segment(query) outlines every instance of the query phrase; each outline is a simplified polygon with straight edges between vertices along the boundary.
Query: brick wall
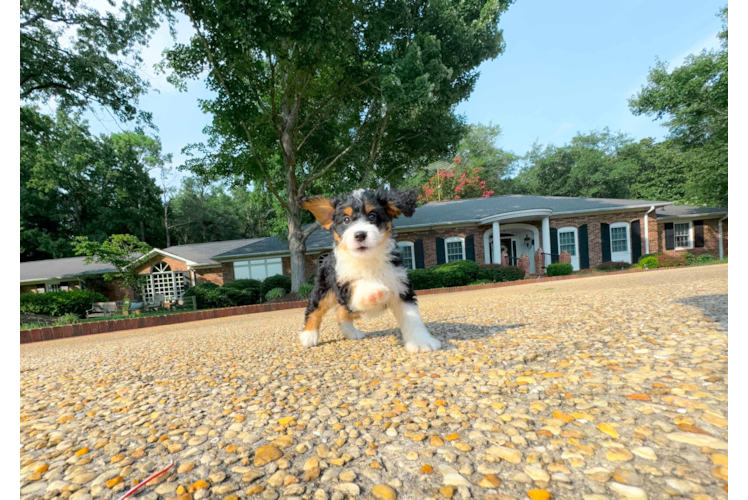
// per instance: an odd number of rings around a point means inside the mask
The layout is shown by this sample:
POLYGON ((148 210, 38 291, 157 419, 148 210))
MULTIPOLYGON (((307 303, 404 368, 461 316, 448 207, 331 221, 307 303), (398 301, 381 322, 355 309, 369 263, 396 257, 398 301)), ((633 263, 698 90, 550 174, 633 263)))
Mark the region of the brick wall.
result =
MULTIPOLYGON (((646 211, 633 211, 620 213, 606 214, 582 215, 583 216, 551 219, 549 227, 559 229, 565 227, 579 227, 586 224, 588 232, 588 244, 590 268, 594 269, 598 264, 602 263, 601 224, 603 223, 612 224, 618 222, 626 222, 630 223, 639 219, 641 232, 644 233, 644 215, 646 211)), ((650 252, 657 251, 658 246, 657 233, 657 222, 655 213, 650 213, 649 218, 650 252)), ((642 254, 645 253, 644 235, 642 234, 642 254)))
POLYGON ((138 274, 150 274, 153 265, 159 262, 163 262, 167 263, 170 267, 172 271, 187 271, 187 266, 185 263, 178 260, 167 257, 162 256, 157 254, 157 255, 150 259, 146 262, 138 266, 138 274))
POLYGON ((207 268, 199 269, 195 269, 195 284, 197 285, 210 282, 222 286, 224 283, 224 277, 221 265, 216 267, 207 268))
POLYGON ((234 281, 234 277, 233 262, 225 262, 221 264, 221 272, 223 279, 224 284, 234 281))
MULTIPOLYGON (((715 259, 719 259, 719 238, 718 219, 707 219, 702 221, 704 222, 704 247, 679 250, 665 250, 665 233, 664 226, 665 222, 685 222, 681 221, 666 220, 658 223, 658 235, 659 247, 664 254, 675 255, 680 255, 686 253, 690 253, 697 257, 706 254, 712 255, 715 259)), ((723 223, 724 251, 726 256, 728 255, 727 248, 727 219, 723 223)))

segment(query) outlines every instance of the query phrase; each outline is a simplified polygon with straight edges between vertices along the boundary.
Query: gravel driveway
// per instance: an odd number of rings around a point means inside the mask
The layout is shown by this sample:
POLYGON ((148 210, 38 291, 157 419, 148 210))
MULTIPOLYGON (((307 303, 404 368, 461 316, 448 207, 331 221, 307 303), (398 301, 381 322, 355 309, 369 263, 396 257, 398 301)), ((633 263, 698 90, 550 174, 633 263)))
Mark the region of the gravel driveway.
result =
POLYGON ((392 316, 358 322, 366 340, 343 340, 330 314, 323 325, 321 346, 303 350, 297 339, 304 310, 282 311, 25 345, 21 345, 20 438, 21 498, 117 499, 129 488, 174 459, 174 468, 139 491, 135 499, 297 499, 392 498, 576 499, 593 500, 690 498, 694 500, 727 499, 727 265, 710 266, 422 297, 420 303, 424 321, 445 346, 442 351, 415 355, 404 352, 392 316))

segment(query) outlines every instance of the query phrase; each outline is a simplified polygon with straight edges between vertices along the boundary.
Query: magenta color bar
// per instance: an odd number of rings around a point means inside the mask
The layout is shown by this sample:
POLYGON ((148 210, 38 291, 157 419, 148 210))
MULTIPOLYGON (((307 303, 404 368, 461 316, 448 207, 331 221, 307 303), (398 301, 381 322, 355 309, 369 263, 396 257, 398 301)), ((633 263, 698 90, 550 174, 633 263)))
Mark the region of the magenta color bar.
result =
POLYGON ((727 210, 730 215, 729 224, 732 226, 739 224, 748 224, 748 196, 745 195, 748 190, 748 160, 727 160, 728 181, 727 182, 727 210))

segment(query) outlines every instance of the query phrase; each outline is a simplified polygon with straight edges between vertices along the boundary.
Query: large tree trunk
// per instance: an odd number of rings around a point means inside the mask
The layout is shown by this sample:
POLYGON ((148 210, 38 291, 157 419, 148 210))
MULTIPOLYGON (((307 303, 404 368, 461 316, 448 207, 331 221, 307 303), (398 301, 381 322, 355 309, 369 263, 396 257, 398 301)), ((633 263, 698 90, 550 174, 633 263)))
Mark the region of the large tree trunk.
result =
POLYGON ((166 246, 167 248, 171 246, 170 243, 169 225, 168 222, 168 204, 164 204, 164 214, 165 228, 166 242, 166 246))
POLYGON ((306 283, 305 266, 305 239, 303 235, 300 213, 300 208, 296 202, 292 208, 292 213, 288 213, 287 217, 289 232, 289 244, 291 268, 292 291, 296 291, 302 285, 306 283))

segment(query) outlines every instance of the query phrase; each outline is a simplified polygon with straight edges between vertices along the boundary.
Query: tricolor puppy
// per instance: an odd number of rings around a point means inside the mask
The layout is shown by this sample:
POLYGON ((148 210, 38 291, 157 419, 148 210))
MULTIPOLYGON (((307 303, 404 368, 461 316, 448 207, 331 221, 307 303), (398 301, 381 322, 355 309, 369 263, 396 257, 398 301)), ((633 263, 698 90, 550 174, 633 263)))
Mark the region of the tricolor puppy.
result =
POLYGON ((344 336, 350 339, 362 339, 365 335, 353 326, 353 321, 363 314, 374 316, 390 308, 399 324, 406 349, 412 353, 439 350, 440 342, 429 334, 422 320, 413 290, 396 249, 396 243, 392 235, 392 220, 402 214, 408 217, 412 216, 416 208, 417 193, 413 190, 402 191, 394 190, 367 191, 358 190, 348 195, 331 199, 319 196, 302 199, 301 207, 312 212, 323 228, 330 230, 334 238, 334 251, 318 268, 305 317, 305 327, 299 336, 304 347, 313 347, 319 342, 319 330, 322 318, 329 309, 336 308, 338 324, 344 336))

